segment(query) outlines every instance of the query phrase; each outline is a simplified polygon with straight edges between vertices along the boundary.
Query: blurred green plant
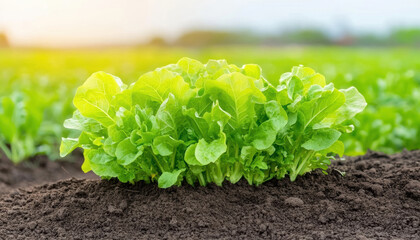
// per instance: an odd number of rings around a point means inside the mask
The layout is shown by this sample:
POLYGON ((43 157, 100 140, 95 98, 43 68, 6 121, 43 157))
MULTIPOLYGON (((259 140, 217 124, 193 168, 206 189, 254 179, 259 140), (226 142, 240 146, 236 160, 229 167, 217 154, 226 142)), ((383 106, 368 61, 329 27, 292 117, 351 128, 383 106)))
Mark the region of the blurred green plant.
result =
POLYGON ((57 159, 59 155, 58 148, 58 140, 68 131, 62 127, 59 121, 63 121, 65 117, 69 115, 72 110, 71 102, 59 101, 62 94, 68 95, 67 90, 63 89, 52 94, 47 95, 47 93, 27 90, 23 91, 15 91, 9 95, 0 98, 0 148, 8 158, 17 163, 39 154, 47 155, 51 159, 57 159))
POLYGON ((0 111, 0 147, 9 159, 10 159, 14 162, 18 162, 36 153, 35 139, 36 139, 42 120, 42 111, 39 111, 39 101, 35 101, 30 105, 30 98, 25 95, 21 92, 16 92, 8 96, 1 98, 0 111))

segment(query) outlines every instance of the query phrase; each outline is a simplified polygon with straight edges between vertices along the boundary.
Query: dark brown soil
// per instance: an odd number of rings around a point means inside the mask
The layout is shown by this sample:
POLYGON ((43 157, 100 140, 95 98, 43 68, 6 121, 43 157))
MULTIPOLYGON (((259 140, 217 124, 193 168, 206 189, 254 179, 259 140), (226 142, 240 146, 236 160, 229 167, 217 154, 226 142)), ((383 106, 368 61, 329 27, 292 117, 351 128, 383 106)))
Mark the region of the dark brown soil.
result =
POLYGON ((191 239, 420 239, 420 151, 406 152, 389 156, 374 152, 370 152, 363 156, 336 162, 327 176, 317 172, 300 177, 293 183, 286 179, 281 181, 271 181, 259 187, 248 186, 244 180, 236 185, 227 184, 223 187, 210 186, 206 188, 187 186, 162 190, 153 185, 125 185, 113 181, 83 180, 71 179, 41 186, 18 190, 0 197, 0 239, 191 239), (346 172, 344 178, 339 171, 346 172))
POLYGON ((51 161, 45 156, 38 156, 16 165, 8 159, 0 152, 0 195, 9 192, 14 189, 21 187, 25 187, 43 184, 73 177, 78 178, 98 178, 91 174, 84 174, 81 169, 82 162, 83 160, 81 156, 74 156, 73 161, 51 161))

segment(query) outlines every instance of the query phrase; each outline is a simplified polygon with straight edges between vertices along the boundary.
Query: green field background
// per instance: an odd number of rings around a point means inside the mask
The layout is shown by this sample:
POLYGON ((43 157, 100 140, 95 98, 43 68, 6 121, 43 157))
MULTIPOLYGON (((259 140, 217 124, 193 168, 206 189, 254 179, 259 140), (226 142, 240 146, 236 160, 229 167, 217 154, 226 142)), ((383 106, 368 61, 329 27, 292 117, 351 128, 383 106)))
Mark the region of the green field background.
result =
POLYGON ((278 82, 280 75, 297 65, 305 65, 326 76, 327 82, 333 82, 337 88, 346 88, 353 85, 365 96, 368 106, 365 111, 357 116, 354 122, 356 130, 342 138, 345 144, 347 155, 361 155, 368 149, 390 153, 398 152, 404 149, 420 149, 420 49, 400 48, 352 48, 330 47, 291 47, 285 48, 263 47, 219 47, 199 49, 165 48, 133 48, 85 50, 45 50, 23 49, 0 49, 0 96, 1 100, 0 113, 0 138, 4 145, 11 144, 5 139, 10 127, 6 127, 4 116, 6 105, 4 99, 9 98, 15 101, 20 101, 21 113, 13 116, 12 120, 27 118, 26 123, 15 127, 14 141, 23 142, 26 147, 31 148, 33 154, 44 153, 50 155, 51 159, 56 159, 60 138, 68 134, 62 127, 63 121, 72 115, 74 108, 72 101, 76 88, 83 83, 90 74, 97 71, 104 71, 118 76, 127 84, 136 81, 141 74, 161 66, 176 62, 182 57, 189 57, 197 59, 205 63, 209 59, 224 59, 239 66, 249 63, 256 63, 262 67, 264 76, 271 82, 278 82), (29 118, 32 114, 34 119, 29 118))

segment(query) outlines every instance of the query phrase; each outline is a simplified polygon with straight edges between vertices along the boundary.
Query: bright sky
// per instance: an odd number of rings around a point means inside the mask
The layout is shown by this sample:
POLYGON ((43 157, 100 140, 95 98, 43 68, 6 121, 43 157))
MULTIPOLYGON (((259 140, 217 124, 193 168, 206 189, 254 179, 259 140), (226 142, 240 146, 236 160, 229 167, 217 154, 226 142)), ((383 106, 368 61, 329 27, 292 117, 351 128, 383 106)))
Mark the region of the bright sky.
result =
POLYGON ((309 26, 324 28, 335 34, 345 31, 383 33, 396 26, 420 26, 420 0, 340 0, 336 1, 332 0, 228 0, 0 0, 0 31, 5 29, 13 45, 33 45, 58 47, 63 46, 113 44, 121 44, 143 41, 155 35, 159 35, 169 39, 173 39, 185 31, 192 29, 244 29, 262 32, 274 32, 289 28, 309 26))

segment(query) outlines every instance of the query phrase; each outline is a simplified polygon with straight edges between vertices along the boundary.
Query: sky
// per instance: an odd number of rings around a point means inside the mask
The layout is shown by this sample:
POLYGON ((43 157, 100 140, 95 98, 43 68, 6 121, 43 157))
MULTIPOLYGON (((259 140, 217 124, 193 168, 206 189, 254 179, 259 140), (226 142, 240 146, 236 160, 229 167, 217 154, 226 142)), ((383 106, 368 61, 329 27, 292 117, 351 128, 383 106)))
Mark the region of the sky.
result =
POLYGON ((264 33, 274 33, 287 29, 310 27, 322 28, 333 34, 341 34, 347 31, 358 33, 371 33, 386 34, 390 29, 400 26, 420 26, 420 0, 311 0, 158 0, 0 0, 0 31, 5 31, 8 35, 10 42, 16 46, 44 46, 55 47, 121 44, 127 44, 146 41, 154 36, 161 36, 169 40, 173 40, 184 32, 193 29, 214 29, 229 30, 234 29, 247 30, 264 33))

